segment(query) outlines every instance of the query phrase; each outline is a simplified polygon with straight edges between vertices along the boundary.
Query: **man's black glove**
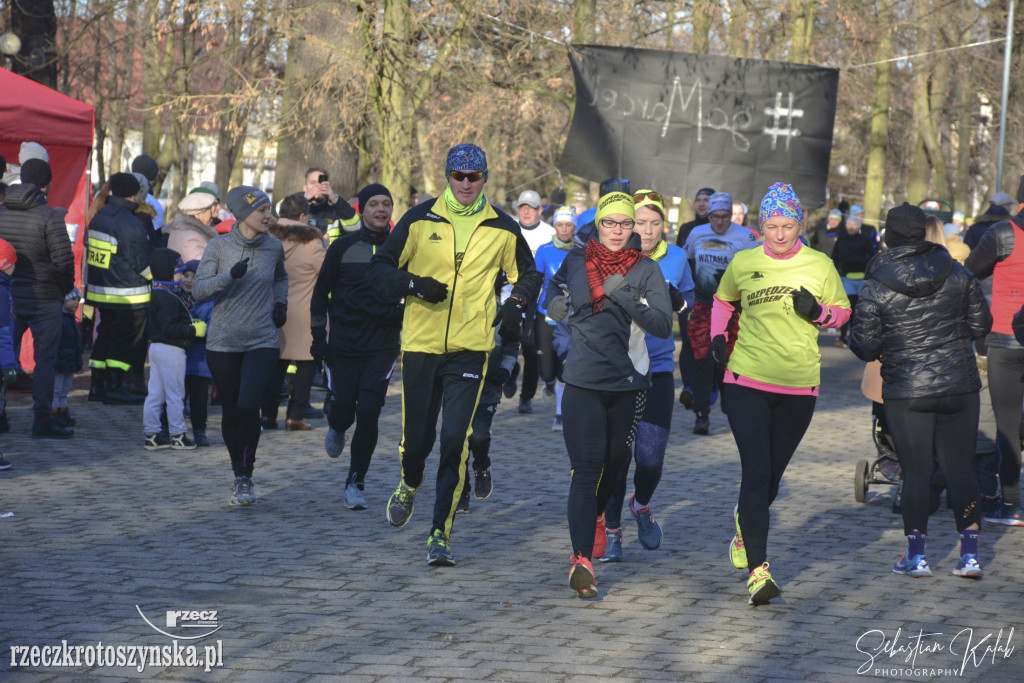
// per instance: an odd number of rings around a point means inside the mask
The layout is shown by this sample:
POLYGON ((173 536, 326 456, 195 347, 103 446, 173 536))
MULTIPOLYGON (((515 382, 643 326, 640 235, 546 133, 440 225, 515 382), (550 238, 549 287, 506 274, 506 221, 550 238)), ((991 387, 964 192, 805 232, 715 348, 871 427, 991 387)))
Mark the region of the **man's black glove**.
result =
POLYGON ((491 326, 498 326, 498 332, 502 339, 508 340, 514 337, 521 329, 523 317, 523 313, 526 308, 526 302, 515 296, 510 296, 500 308, 491 326))
POLYGON ((233 264, 230 270, 230 274, 233 279, 238 279, 242 277, 246 274, 248 268, 249 256, 233 264))
POLYGON ((275 327, 281 328, 286 323, 287 317, 287 304, 283 302, 278 302, 274 304, 272 317, 275 327))
POLYGON ((671 306, 673 311, 680 312, 686 308, 687 304, 682 292, 673 284, 669 282, 669 293, 671 306))
POLYGON ((421 277, 417 276, 411 276, 409 287, 409 293, 429 303, 438 303, 444 301, 448 295, 448 285, 430 277, 426 276, 421 277))
POLYGON ((813 322, 819 318, 822 312, 822 307, 816 300, 813 294, 808 291, 805 287, 801 286, 799 290, 792 291, 793 307, 796 312, 813 322))
POLYGON ((486 375, 486 381, 501 385, 505 384, 510 378, 510 370, 500 366, 486 375))
POLYGON ((319 335, 315 335, 311 347, 311 355, 318 366, 324 360, 328 353, 328 345, 327 340, 319 335))
POLYGON ((727 363, 727 344, 725 335, 716 335, 712 340, 710 348, 710 354, 715 363, 723 367, 725 367, 727 363))

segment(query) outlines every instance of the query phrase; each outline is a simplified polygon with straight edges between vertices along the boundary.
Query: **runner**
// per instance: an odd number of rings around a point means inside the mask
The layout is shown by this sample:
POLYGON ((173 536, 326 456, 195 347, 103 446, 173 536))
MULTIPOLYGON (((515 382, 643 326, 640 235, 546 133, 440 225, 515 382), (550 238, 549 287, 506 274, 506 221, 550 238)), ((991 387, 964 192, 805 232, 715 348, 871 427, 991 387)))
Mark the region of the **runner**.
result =
POLYGON ((734 513, 737 532, 730 546, 731 561, 736 568, 751 568, 748 579, 749 605, 763 605, 781 593, 768 570, 767 547, 770 505, 776 496, 784 472, 811 421, 820 383, 820 360, 817 325, 836 329, 848 320, 851 311, 838 274, 827 256, 803 246, 799 239, 805 216, 798 199, 789 184, 777 183, 771 186, 760 207, 759 224, 765 237, 763 247, 738 252, 725 271, 715 296, 711 320, 711 357, 726 368, 724 376, 729 422, 741 458, 742 478, 738 505, 734 513), (738 336, 732 355, 727 355, 726 331, 738 305, 741 309, 738 336))
POLYGON ((587 241, 583 253, 570 252, 550 284, 544 306, 556 322, 566 317, 571 303, 574 309, 569 321, 571 342, 564 372, 566 387, 563 404, 564 439, 572 470, 568 504, 568 519, 572 550, 569 584, 581 599, 597 596, 591 558, 603 556, 605 543, 604 509, 617 483, 644 406, 644 395, 651 382, 648 353, 642 341, 644 330, 664 338, 671 336, 672 326, 669 292, 660 269, 640 251, 640 240, 633 237, 635 210, 632 196, 615 191, 600 198, 596 215, 597 237, 587 241))
MULTIPOLYGON (((663 529, 653 515, 650 502, 661 477, 674 403, 674 365, 673 356, 675 345, 673 337, 663 338, 647 333, 644 340, 650 360, 651 388, 647 390, 645 408, 638 427, 632 453, 628 454, 615 490, 605 508, 607 548, 600 560, 604 562, 617 562, 622 560, 622 532, 620 525, 630 461, 635 456, 634 493, 628 504, 637 524, 639 544, 650 551, 661 546, 663 529)), ((692 306, 694 285, 684 251, 664 240, 664 201, 661 195, 651 190, 640 190, 633 195, 636 215, 636 231, 639 236, 643 252, 658 264, 669 287, 670 300, 674 311, 681 312, 692 306)))
POLYGON ((556 234, 550 242, 538 248, 535 257, 537 268, 544 276, 544 283, 537 311, 535 331, 539 353, 539 374, 546 385, 554 382, 555 402, 555 413, 552 427, 552 431, 562 431, 561 405, 565 387, 562 377, 562 363, 556 355, 553 344, 555 322, 548 317, 543 302, 547 294, 549 283, 573 246, 573 237, 576 227, 576 215, 573 207, 567 206, 556 210, 553 217, 556 234))

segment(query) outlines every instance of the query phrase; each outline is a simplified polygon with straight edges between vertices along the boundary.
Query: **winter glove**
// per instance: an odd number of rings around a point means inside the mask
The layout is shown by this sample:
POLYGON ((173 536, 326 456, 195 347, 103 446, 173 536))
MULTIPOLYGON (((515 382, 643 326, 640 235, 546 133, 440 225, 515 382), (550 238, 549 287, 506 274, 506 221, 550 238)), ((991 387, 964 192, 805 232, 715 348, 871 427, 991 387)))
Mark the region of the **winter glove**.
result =
POLYGON ((716 335, 712 340, 710 348, 710 354, 715 363, 716 363, 724 368, 727 363, 727 344, 725 335, 716 335))
POLYGON ((819 318, 822 312, 822 308, 813 295, 805 287, 801 286, 799 290, 792 291, 793 306, 795 311, 813 322, 819 318))
POLYGON ((445 300, 448 295, 448 285, 426 276, 422 277, 416 276, 411 276, 409 287, 409 293, 429 303, 439 303, 445 300))
POLYGON ((686 308, 687 304, 682 292, 673 284, 669 282, 669 293, 671 306, 673 311, 680 312, 686 308))
POLYGON ((606 278, 603 284, 604 295, 609 297, 616 291, 625 286, 625 278, 621 274, 613 273, 606 278))
POLYGON ((248 268, 249 256, 233 264, 230 270, 230 274, 233 279, 238 279, 242 277, 246 274, 248 268))
POLYGON ((280 328, 286 323, 287 317, 287 304, 283 302, 278 302, 274 304, 272 315, 272 319, 275 327, 280 328))
POLYGON ((510 296, 500 308, 491 326, 498 326, 498 332, 501 338, 505 340, 511 339, 522 330, 523 312, 526 307, 525 301, 516 296, 510 296))
POLYGON ((17 378, 18 373, 17 368, 13 367, 2 368, 3 378, 3 382, 9 386, 15 382, 17 378))
POLYGON ((207 331, 207 323, 200 319, 192 319, 192 325, 195 331, 195 338, 202 338, 206 337, 207 331))
POLYGON ((311 354, 314 360, 318 365, 321 364, 326 357, 329 349, 327 340, 319 335, 314 336, 311 348, 311 354))
POLYGON ((570 294, 567 286, 563 284, 560 287, 562 294, 553 298, 547 306, 547 316, 557 322, 561 321, 568 315, 571 301, 570 294))
POLYGON ((510 378, 510 371, 503 367, 498 367, 498 368, 490 372, 486 376, 486 381, 501 385, 505 384, 510 378))

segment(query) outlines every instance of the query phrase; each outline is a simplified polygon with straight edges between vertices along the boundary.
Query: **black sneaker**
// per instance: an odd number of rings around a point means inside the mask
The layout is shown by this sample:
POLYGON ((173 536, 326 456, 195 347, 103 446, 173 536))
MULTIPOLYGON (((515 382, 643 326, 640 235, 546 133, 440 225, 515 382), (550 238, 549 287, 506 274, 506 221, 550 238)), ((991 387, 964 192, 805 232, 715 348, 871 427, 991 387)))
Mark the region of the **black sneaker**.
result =
POLYGON ((427 559, 428 564, 432 566, 455 566, 455 559, 450 547, 448 540, 441 530, 435 530, 428 540, 427 544, 428 548, 427 559))
POLYGON ((160 433, 150 433, 145 435, 144 449, 150 451, 171 448, 171 439, 167 435, 160 433))
POLYGON ((693 430, 693 434, 700 435, 709 435, 709 417, 707 413, 696 412, 696 418, 693 430))
POLYGON ((518 411, 520 413, 533 413, 532 404, 532 400, 525 398, 521 398, 519 402, 518 411))
POLYGON ((208 438, 205 430, 194 430, 194 437, 195 443, 197 447, 210 447, 211 443, 208 438))
POLYGON ((476 499, 481 500, 488 498, 492 492, 492 480, 489 468, 483 469, 474 469, 475 478, 474 476, 475 495, 476 499))
POLYGON ((51 420, 39 420, 33 423, 32 432, 32 438, 67 439, 72 438, 74 434, 73 429, 60 427, 51 420))
POLYGON ((182 434, 172 435, 169 440, 171 448, 175 450, 194 450, 196 447, 196 443, 188 437, 187 433, 180 433, 182 434))
POLYGON ((467 514, 470 512, 469 501, 469 491, 464 491, 456 508, 456 513, 467 514))

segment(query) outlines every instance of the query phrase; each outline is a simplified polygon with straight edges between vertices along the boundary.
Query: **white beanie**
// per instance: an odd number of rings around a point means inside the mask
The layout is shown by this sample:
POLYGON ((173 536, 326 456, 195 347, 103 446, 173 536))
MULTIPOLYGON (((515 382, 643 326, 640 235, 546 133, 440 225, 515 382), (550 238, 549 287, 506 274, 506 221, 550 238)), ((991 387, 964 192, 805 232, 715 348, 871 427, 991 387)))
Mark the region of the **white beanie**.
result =
POLYGON ((29 159, 40 159, 48 163, 49 157, 47 150, 40 144, 36 142, 22 142, 19 154, 19 162, 22 166, 29 159))
POLYGON ((178 204, 178 209, 184 213, 190 215, 196 215, 212 207, 216 200, 214 196, 205 191, 203 192, 194 192, 184 197, 178 204))

